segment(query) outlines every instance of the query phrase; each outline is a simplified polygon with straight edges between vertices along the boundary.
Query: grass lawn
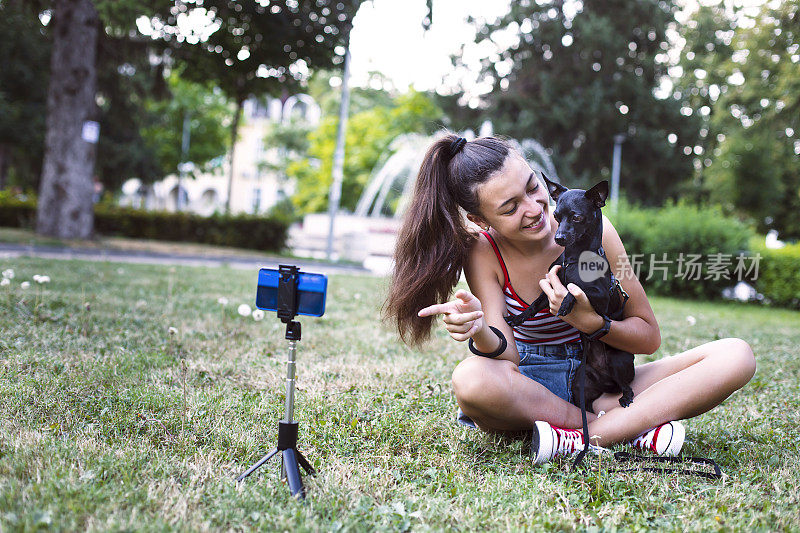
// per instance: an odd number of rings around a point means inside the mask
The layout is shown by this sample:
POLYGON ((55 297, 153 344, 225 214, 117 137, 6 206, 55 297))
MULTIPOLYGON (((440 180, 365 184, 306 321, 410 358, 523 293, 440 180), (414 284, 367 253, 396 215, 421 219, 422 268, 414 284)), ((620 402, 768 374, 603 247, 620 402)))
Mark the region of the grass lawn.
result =
POLYGON ((658 358, 719 337, 738 336, 751 342, 760 366, 751 383, 712 412, 687 422, 686 455, 714 457, 727 475, 718 483, 688 476, 609 472, 609 460, 586 459, 590 470, 574 475, 567 460, 533 468, 525 442, 496 438, 457 425, 449 374, 467 350, 440 331, 423 350, 409 350, 376 318, 387 281, 381 278, 337 276, 330 279, 327 314, 320 319, 303 318, 303 340, 299 343, 296 417, 300 423, 300 447, 320 473, 305 479, 310 497, 303 504, 290 498, 274 461, 237 486, 234 478, 276 444, 277 421, 283 414, 286 340, 283 326, 272 313, 260 322, 237 315, 238 304, 254 304, 256 274, 224 268, 197 268, 22 259, 0 261, 0 270, 14 268, 14 282, 0 291, 0 531, 31 530, 41 527, 62 530, 262 529, 266 531, 587 529, 800 530, 799 392, 800 313, 726 303, 711 304, 652 298, 664 337, 658 358), (19 288, 36 273, 51 276, 50 284, 19 288))

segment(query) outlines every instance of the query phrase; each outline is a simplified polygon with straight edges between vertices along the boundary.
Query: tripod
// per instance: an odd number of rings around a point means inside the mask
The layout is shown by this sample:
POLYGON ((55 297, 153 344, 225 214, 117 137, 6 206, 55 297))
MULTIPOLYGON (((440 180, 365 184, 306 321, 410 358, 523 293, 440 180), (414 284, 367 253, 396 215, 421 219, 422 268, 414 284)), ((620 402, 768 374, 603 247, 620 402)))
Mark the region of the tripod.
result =
POLYGON ((291 494, 301 499, 305 499, 305 491, 300 472, 300 465, 310 476, 316 473, 304 456, 297 449, 298 423, 293 420, 294 409, 296 356, 296 346, 301 337, 301 324, 293 319, 296 313, 296 277, 298 272, 296 267, 285 267, 281 264, 280 269, 281 277, 278 289, 278 315, 281 320, 286 323, 286 333, 285 337, 289 342, 289 350, 287 362, 285 413, 284 419, 279 421, 278 436, 278 443, 276 447, 235 480, 239 483, 280 452, 282 456, 281 478, 287 480, 291 494))

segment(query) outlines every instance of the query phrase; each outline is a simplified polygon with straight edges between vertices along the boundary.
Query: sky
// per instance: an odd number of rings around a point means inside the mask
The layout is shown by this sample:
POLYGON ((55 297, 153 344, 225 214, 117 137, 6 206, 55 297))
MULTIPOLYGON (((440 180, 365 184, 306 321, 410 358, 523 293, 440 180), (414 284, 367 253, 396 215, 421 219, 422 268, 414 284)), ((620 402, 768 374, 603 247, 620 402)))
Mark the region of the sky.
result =
POLYGON ((416 90, 444 90, 443 78, 453 82, 455 76, 471 85, 479 68, 480 58, 491 54, 492 50, 479 48, 474 44, 475 28, 466 22, 468 16, 492 21, 508 11, 509 0, 433 0, 433 24, 427 32, 423 31, 422 22, 427 13, 426 0, 374 0, 363 3, 354 20, 354 25, 351 35, 351 81, 353 85, 364 86, 370 82, 370 71, 379 71, 392 82, 394 88, 402 92, 413 86, 416 90), (465 61, 470 67, 468 71, 456 73, 449 57, 458 51, 465 44, 465 61))
MULTIPOLYGON (((370 79, 370 71, 380 71, 392 84, 388 87, 404 92, 410 87, 422 91, 433 90, 445 92, 457 82, 463 83, 468 93, 474 96, 489 91, 491 87, 477 83, 481 58, 492 56, 495 52, 487 42, 482 48, 474 44, 475 27, 466 21, 468 16, 492 21, 508 12, 510 0, 434 0, 433 25, 427 32, 423 31, 422 22, 427 13, 426 0, 370 0, 362 4, 355 18, 351 38, 351 84, 356 86, 379 85, 377 78, 370 79), (455 70, 449 58, 465 45, 464 62, 468 68, 455 70)), ((684 22, 697 7, 698 0, 682 0, 683 9, 676 17, 679 22, 684 22)), ((735 4, 753 9, 765 0, 725 0, 729 8, 735 4)), ((501 40, 503 45, 510 46, 514 41, 513 35, 501 40)), ((580 4, 572 0, 567 0, 564 4, 580 4)), ((713 2, 718 0, 699 0, 704 3, 713 2)))

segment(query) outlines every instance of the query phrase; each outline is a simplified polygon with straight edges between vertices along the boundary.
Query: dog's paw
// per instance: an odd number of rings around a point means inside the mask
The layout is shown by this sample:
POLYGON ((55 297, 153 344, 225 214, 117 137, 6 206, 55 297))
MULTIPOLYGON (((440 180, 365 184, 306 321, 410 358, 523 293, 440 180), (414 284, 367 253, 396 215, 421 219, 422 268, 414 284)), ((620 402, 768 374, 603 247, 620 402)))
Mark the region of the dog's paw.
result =
POLYGON ((619 400, 620 405, 623 407, 628 407, 633 401, 633 392, 631 391, 626 391, 619 400))
POLYGON ((574 296, 569 292, 564 298, 558 311, 556 315, 558 317, 564 316, 568 314, 573 310, 576 300, 574 296))

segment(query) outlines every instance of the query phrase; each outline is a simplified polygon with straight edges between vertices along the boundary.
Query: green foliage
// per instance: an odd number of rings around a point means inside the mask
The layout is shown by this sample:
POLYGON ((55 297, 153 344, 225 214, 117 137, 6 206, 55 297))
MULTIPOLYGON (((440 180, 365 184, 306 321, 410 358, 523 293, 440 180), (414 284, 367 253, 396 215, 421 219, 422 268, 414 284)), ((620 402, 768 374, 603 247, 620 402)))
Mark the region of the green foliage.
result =
POLYGON ((38 189, 43 153, 50 50, 50 41, 45 28, 37 17, 37 11, 21 1, 0 2, 0 56, 2 63, 0 70, 0 189, 10 184, 27 189, 38 189))
POLYGON ((676 96, 681 98, 686 106, 703 117, 702 139, 698 146, 701 151, 694 166, 698 169, 696 188, 699 197, 722 203, 727 212, 750 216, 762 232, 774 227, 783 237, 800 238, 800 170, 796 163, 800 147, 800 66, 798 51, 800 0, 765 3, 754 11, 747 9, 735 10, 732 19, 724 4, 700 7, 692 17, 692 22, 681 29, 686 42, 680 62, 683 72, 676 86, 676 96))
POLYGON ((0 226, 9 227, 33 227, 36 219, 36 201, 30 198, 21 199, 7 191, 0 190, 0 226))
POLYGON ((756 288, 772 304, 800 309, 800 243, 789 244, 779 249, 769 249, 765 247, 762 240, 751 242, 752 251, 761 255, 758 278, 756 282, 756 288))
MULTIPOLYGON (((147 211, 102 204, 96 204, 95 209, 95 231, 101 235, 181 242, 192 242, 277 252, 282 250, 286 242, 288 227, 291 221, 290 215, 279 211, 268 216, 238 215, 224 215, 218 214, 208 217, 183 212, 179 213, 147 211)), ((0 191, 0 226, 15 227, 32 227, 36 217, 36 203, 33 199, 22 200, 0 191)))
POLYGON ((196 83, 183 79, 178 72, 173 71, 167 81, 170 94, 169 98, 149 99, 145 102, 144 111, 154 117, 154 121, 141 130, 146 145, 153 151, 162 175, 179 173, 178 166, 181 162, 184 120, 188 114, 189 120, 189 149, 185 160, 194 163, 196 172, 208 172, 214 168, 212 161, 225 155, 230 144, 228 132, 231 105, 221 91, 212 87, 208 84, 196 83))
POLYGON ((781 167, 781 162, 794 160, 784 158, 782 143, 767 131, 751 131, 746 134, 733 134, 728 136, 719 144, 718 155, 705 173, 709 200, 721 204, 728 213, 736 212, 750 215, 757 222, 759 230, 765 231, 769 225, 766 221, 771 221, 776 214, 776 209, 785 194, 791 195, 791 191, 783 188, 783 173, 790 170, 781 167))
POLYGON ((278 122, 271 123, 264 135, 263 142, 266 149, 276 151, 276 156, 272 159, 261 164, 262 169, 274 172, 280 177, 282 181, 286 181, 286 172, 289 165, 306 157, 310 146, 309 135, 314 128, 304 121, 292 118, 288 123, 278 122))
MULTIPOLYGON (((321 108, 323 115, 338 115, 341 99, 341 92, 340 85, 335 86, 331 84, 331 80, 335 77, 341 80, 341 70, 319 69, 311 74, 308 80, 306 91, 317 103, 321 108)), ((350 86, 350 94, 349 111, 351 115, 357 114, 375 107, 393 107, 393 98, 387 90, 368 87, 350 86)), ((370 80, 375 79, 381 82, 381 85, 391 84, 381 73, 371 72, 370 80)))
POLYGON ((720 298, 722 289, 736 283, 738 275, 735 271, 739 261, 736 256, 744 253, 742 278, 753 262, 747 251, 752 231, 738 220, 724 216, 719 208, 702 208, 685 204, 669 205, 662 208, 638 208, 622 203, 616 214, 610 217, 624 244, 632 265, 644 287, 652 293, 673 296, 712 299, 720 298), (726 264, 726 274, 717 274, 712 266, 714 264, 726 264), (695 261, 690 260, 694 255, 700 256, 695 261), (693 262, 700 267, 689 266, 693 262))
MULTIPOLYGON (((341 202, 342 209, 353 210, 376 165, 386 154, 392 141, 400 135, 407 133, 428 133, 435 129, 436 122, 441 116, 441 111, 428 95, 412 91, 396 98, 392 107, 378 106, 351 115, 348 120, 345 144, 345 160, 341 202)), ((309 158, 288 164, 287 175, 297 179, 297 191, 293 199, 302 212, 307 213, 324 211, 328 204, 328 197, 332 176, 333 155, 335 150, 338 116, 331 115, 324 118, 318 128, 309 135, 310 146, 308 152, 309 158)))
POLYGON ((634 2, 581 2, 579 12, 574 12, 575 5, 559 1, 512 2, 509 13, 497 22, 479 26, 476 41, 482 45, 494 47, 495 32, 505 32, 518 37, 519 43, 484 61, 483 76, 495 86, 485 98, 486 117, 492 119, 496 131, 519 139, 533 137, 553 151, 553 158, 562 181, 584 187, 602 176, 610 176, 614 135, 620 133, 628 135, 622 150, 621 187, 632 200, 648 204, 659 204, 678 193, 678 186, 691 173, 691 161, 682 148, 694 145, 698 128, 696 118, 681 116, 679 101, 655 98, 654 93, 667 69, 667 26, 672 23, 676 4, 671 1, 646 0, 634 2), (679 142, 673 145, 667 139, 669 134, 677 135, 679 142))
POLYGON ((177 57, 189 67, 185 73, 199 82, 214 82, 237 104, 254 94, 277 93, 283 90, 294 90, 303 76, 303 66, 309 68, 329 68, 342 62, 343 51, 336 49, 347 43, 354 16, 362 0, 342 0, 336 3, 300 2, 285 0, 268 4, 254 0, 207 0, 197 5, 185 3, 177 11, 170 6, 161 13, 161 18, 176 33, 181 33, 176 17, 179 12, 186 12, 190 17, 196 9, 212 20, 217 29, 201 42, 196 34, 182 35, 175 43, 169 31, 162 36, 173 43, 177 57))
POLYGON ((95 167, 95 174, 108 190, 117 190, 120 185, 130 178, 137 178, 146 183, 151 183, 164 177, 166 173, 160 164, 154 148, 147 143, 143 135, 146 128, 153 126, 164 119, 148 111, 147 102, 155 98, 165 98, 169 95, 163 87, 163 75, 160 68, 150 65, 150 56, 157 57, 162 53, 157 41, 143 41, 126 33, 102 32, 98 36, 97 75, 97 108, 100 130, 95 167))

